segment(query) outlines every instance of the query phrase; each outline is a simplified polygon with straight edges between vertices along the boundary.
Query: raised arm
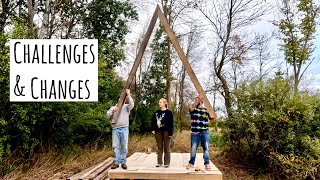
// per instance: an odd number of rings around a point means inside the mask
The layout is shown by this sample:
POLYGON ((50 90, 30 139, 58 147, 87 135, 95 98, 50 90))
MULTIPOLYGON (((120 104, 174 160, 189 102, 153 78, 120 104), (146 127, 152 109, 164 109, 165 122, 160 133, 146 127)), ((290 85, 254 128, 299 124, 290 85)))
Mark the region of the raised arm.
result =
POLYGON ((217 116, 216 112, 214 112, 214 116, 212 117, 211 118, 209 113, 208 112, 209 118, 209 120, 214 122, 217 121, 217 116))
POLYGON ((127 106, 128 110, 127 108, 128 111, 128 112, 132 110, 134 106, 134 101, 132 97, 131 96, 130 90, 128 89, 126 90, 127 96, 129 103, 128 108, 127 106))
POLYGON ((189 105, 189 110, 190 112, 194 111, 194 109, 198 106, 200 102, 200 98, 197 97, 192 104, 189 105))

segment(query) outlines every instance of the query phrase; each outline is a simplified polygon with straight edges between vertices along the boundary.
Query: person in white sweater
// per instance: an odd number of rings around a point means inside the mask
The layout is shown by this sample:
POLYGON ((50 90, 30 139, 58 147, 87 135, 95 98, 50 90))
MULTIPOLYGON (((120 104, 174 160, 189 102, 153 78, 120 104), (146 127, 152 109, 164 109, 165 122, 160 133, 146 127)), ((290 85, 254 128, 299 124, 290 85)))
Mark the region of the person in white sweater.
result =
MULTIPOLYGON (((129 103, 130 104, 124 104, 120 113, 118 121, 114 124, 112 124, 112 145, 114 153, 114 159, 113 164, 110 169, 115 169, 119 167, 119 163, 123 169, 127 169, 126 160, 126 156, 128 151, 128 147, 129 125, 129 118, 130 112, 133 108, 134 106, 134 102, 129 89, 126 90, 127 99, 129 103)), ((107 117, 110 121, 113 117, 113 113, 117 111, 118 111, 118 109, 116 105, 110 108, 107 112, 107 117)))

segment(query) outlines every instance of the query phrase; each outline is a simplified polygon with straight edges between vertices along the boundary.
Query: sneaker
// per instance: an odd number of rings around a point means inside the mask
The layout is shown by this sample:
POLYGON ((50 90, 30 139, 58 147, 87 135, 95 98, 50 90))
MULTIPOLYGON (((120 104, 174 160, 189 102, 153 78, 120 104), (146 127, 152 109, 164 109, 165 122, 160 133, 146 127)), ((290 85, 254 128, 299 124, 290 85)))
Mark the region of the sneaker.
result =
POLYGON ((189 163, 186 167, 187 171, 188 170, 194 167, 194 165, 190 164, 189 163))
POLYGON ((205 167, 206 170, 211 170, 211 168, 209 164, 206 164, 205 167))
POLYGON ((161 164, 157 164, 156 167, 161 167, 163 165, 161 164))
POLYGON ((115 169, 119 167, 119 165, 114 163, 113 165, 112 163, 111 169, 115 169))
POLYGON ((121 165, 122 169, 127 169, 127 165, 125 164, 123 164, 121 165))
POLYGON ((169 165, 164 165, 165 168, 169 168, 169 165))

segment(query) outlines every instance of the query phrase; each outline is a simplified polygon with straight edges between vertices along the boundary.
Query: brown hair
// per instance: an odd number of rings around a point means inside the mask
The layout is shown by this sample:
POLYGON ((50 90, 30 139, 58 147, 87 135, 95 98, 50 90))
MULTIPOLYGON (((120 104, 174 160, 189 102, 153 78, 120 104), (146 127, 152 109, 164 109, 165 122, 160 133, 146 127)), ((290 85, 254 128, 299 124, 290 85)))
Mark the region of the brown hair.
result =
POLYGON ((164 98, 159 99, 162 100, 163 100, 164 103, 166 108, 168 108, 168 103, 166 99, 164 98))

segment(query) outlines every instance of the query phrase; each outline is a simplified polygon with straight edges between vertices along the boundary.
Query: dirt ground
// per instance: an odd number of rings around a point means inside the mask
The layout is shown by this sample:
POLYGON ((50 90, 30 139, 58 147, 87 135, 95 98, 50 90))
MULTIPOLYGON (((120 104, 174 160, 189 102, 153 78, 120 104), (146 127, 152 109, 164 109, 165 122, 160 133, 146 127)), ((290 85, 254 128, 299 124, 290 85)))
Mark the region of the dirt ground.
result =
MULTIPOLYGON (((111 146, 111 142, 107 141, 105 147, 101 148, 89 147, 78 147, 71 153, 67 155, 58 154, 53 150, 37 155, 32 159, 32 165, 26 168, 26 166, 22 164, 18 166, 11 172, 4 176, 3 179, 8 180, 25 180, 44 179, 48 180, 63 179, 79 172, 102 161, 108 157, 112 157, 113 154, 111 146)), ((211 160, 223 174, 225 180, 240 180, 263 179, 273 179, 267 175, 256 175, 255 172, 239 164, 226 156, 219 150, 211 146, 210 151, 211 160)), ((130 135, 128 157, 135 152, 144 152, 151 148, 154 151, 156 147, 154 137, 151 135, 130 135)), ((172 152, 189 152, 190 148, 189 136, 189 132, 185 131, 185 132, 175 134, 173 138, 172 148, 172 152)))

